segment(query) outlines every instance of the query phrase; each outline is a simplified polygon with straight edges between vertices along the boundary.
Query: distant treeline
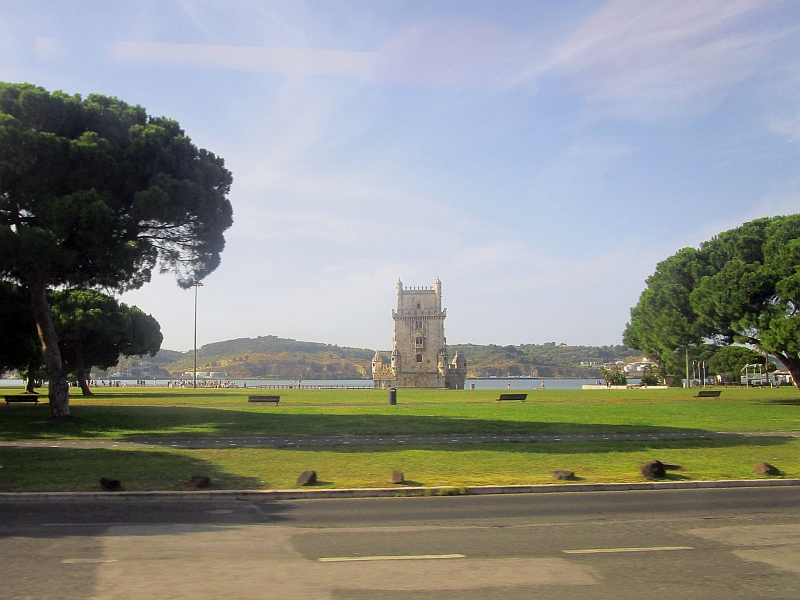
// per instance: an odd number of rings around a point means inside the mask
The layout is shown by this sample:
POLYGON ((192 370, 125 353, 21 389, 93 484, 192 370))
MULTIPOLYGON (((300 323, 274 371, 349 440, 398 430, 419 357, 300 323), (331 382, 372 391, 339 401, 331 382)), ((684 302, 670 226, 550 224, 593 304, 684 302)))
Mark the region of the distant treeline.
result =
POLYGON ((623 345, 601 346, 575 346, 559 345, 552 342, 539 345, 531 344, 500 346, 496 345, 474 345, 470 344, 449 346, 450 354, 458 351, 466 357, 468 364, 468 377, 490 377, 523 376, 546 377, 593 378, 600 377, 600 367, 604 363, 627 359, 642 355, 623 345))
MULTIPOLYGON (((220 372, 227 378, 317 379, 367 379, 371 377, 371 361, 375 350, 360 348, 354 348, 268 336, 253 338, 242 338, 207 344, 198 349, 198 370, 220 372)), ((448 346, 451 359, 457 350, 467 358, 469 377, 500 377, 515 376, 596 378, 600 376, 599 368, 603 363, 628 359, 639 354, 623 345, 603 346, 570 346, 545 343, 502 346, 465 344, 448 346)), ((136 378, 177 376, 193 369, 193 353, 161 350, 156 356, 123 360, 117 368, 97 375, 103 376, 115 371, 136 378)))

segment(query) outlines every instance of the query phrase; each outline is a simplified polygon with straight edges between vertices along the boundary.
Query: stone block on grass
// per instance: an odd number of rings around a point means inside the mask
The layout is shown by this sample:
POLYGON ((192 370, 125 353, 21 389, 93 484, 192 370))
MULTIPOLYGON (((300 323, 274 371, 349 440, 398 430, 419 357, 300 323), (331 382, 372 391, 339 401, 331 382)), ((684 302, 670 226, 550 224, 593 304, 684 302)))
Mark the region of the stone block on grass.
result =
POLYGON ((209 476, 194 475, 189 478, 188 484, 192 487, 198 489, 203 489, 208 488, 212 485, 209 476))
POLYGON ((296 486, 306 486, 315 485, 317 482, 317 476, 316 471, 312 470, 307 470, 300 474, 297 479, 296 486))
POLYGON ((404 476, 403 472, 397 469, 393 469, 391 473, 390 482, 392 484, 401 484, 405 483, 404 476))
POLYGON ((556 471, 551 471, 551 475, 558 480, 574 480, 575 476, 574 472, 565 470, 554 470, 556 471))
POLYGON ((122 485, 120 480, 112 479, 105 477, 100 479, 100 484, 103 490, 109 492, 116 492, 122 490, 122 485))
POLYGON ((771 475, 782 475, 781 471, 776 467, 766 462, 761 462, 753 467, 753 472, 758 474, 771 475))
POLYGON ((652 460, 640 466, 639 470, 642 476, 649 480, 661 479, 666 477, 666 471, 664 467, 664 464, 657 460, 652 460))

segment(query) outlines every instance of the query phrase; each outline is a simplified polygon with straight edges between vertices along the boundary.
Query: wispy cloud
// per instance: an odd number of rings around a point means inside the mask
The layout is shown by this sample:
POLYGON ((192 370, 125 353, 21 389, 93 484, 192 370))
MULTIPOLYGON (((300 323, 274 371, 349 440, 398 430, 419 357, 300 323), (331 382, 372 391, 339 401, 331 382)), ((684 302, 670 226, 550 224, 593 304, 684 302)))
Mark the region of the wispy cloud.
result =
POLYGON ((767 101, 770 106, 767 110, 766 122, 769 129, 773 132, 781 136, 789 142, 796 143, 800 142, 800 61, 795 60, 794 64, 788 64, 781 70, 783 74, 787 74, 784 78, 772 84, 767 94, 767 101))
POLYGON ((760 29, 755 18, 767 4, 762 0, 709 0, 702 2, 617 0, 602 7, 557 48, 554 56, 553 69, 564 76, 591 100, 605 104, 617 113, 639 118, 654 118, 680 111, 701 111, 719 101, 726 87, 750 76, 767 47, 781 33, 773 29, 760 29))
POLYGON ((770 44, 795 26, 772 18, 782 4, 758 0, 707 0, 703 2, 612 0, 587 17, 564 41, 548 46, 531 34, 515 32, 485 20, 452 15, 424 19, 396 31, 375 51, 198 44, 181 44, 144 41, 119 41, 112 44, 110 54, 114 62, 180 68, 234 70, 304 75, 335 75, 361 78, 380 83, 483 89, 492 92, 523 86, 535 88, 543 76, 561 76, 591 101, 607 106, 614 112, 636 118, 655 118, 677 111, 700 111, 718 102, 730 85, 750 77, 770 44))
POLYGON ((381 48, 372 76, 375 80, 420 85, 429 85, 464 88, 500 89, 521 83, 523 79, 532 82, 531 74, 537 71, 534 66, 537 45, 532 37, 514 33, 500 26, 484 21, 459 17, 443 17, 422 21, 399 31, 381 48))
POLYGON ((229 45, 164 43, 144 41, 118 41, 111 44, 110 55, 113 62, 127 64, 143 64, 163 67, 250 71, 280 73, 292 75, 333 75, 359 77, 377 82, 390 82, 417 85, 451 86, 473 88, 501 88, 520 83, 524 79, 531 82, 531 58, 535 45, 530 37, 514 34, 499 26, 474 19, 454 18, 441 18, 423 21, 401 30, 389 38, 383 46, 374 52, 280 47, 254 47, 229 45))
POLYGON ((155 66, 248 71, 309 75, 368 76, 377 56, 373 53, 336 50, 322 50, 303 48, 273 48, 218 45, 121 41, 111 44, 111 57, 114 62, 132 64, 142 64, 155 66))
POLYGON ((67 60, 70 47, 70 42, 64 39, 53 37, 37 37, 35 40, 36 51, 40 60, 44 62, 63 62, 67 60))
POLYGON ((800 106, 792 113, 788 112, 780 115, 774 115, 769 118, 768 123, 771 130, 776 133, 783 136, 792 142, 800 142, 800 106))

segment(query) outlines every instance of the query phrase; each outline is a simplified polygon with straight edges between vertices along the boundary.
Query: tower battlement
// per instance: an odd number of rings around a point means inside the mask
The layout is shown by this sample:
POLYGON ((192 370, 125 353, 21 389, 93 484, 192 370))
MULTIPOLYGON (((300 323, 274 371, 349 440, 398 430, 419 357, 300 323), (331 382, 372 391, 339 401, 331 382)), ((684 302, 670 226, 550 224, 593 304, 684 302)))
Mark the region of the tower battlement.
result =
POLYGON ((393 346, 390 362, 386 364, 378 351, 373 360, 374 388, 405 387, 463 389, 466 375, 466 362, 457 354, 452 363, 448 362, 444 324, 447 312, 442 307, 441 281, 437 278, 432 287, 405 287, 399 279, 396 284, 397 308, 392 310, 392 317, 395 324, 393 346))

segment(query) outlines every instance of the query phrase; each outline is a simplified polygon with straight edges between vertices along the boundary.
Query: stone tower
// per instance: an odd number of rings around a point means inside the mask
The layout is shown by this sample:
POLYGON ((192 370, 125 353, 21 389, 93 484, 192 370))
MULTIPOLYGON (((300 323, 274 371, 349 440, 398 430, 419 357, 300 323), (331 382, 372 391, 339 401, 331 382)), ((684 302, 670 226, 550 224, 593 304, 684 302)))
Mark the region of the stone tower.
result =
POLYGON ((399 279, 396 285, 397 309, 392 311, 395 326, 393 344, 389 365, 377 351, 373 360, 374 388, 385 389, 392 387, 437 388, 446 389, 463 389, 466 375, 466 361, 457 353, 452 362, 448 362, 444 325, 447 310, 442 308, 441 281, 437 278, 432 287, 405 288, 399 279))

